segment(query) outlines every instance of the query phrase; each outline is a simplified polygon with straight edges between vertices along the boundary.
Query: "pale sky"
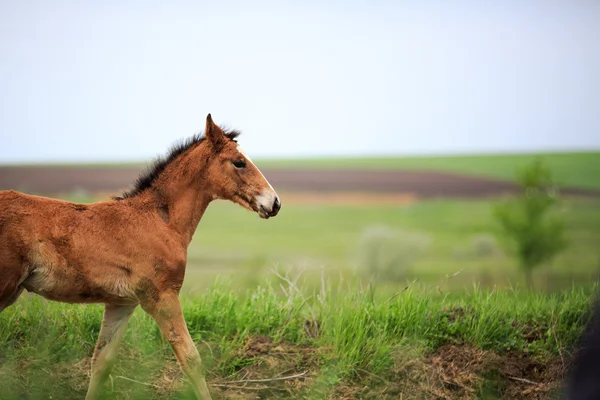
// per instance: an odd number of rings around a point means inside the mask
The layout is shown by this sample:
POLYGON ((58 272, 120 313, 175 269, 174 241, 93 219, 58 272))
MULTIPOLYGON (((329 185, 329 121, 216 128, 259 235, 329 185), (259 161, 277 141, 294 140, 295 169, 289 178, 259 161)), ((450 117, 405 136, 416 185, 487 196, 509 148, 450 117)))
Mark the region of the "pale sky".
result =
POLYGON ((437 1, 333 1, 263 2, 199 1, 191 2, 115 1, 87 2, 2 0, 0 4, 0 163, 27 162, 73 162, 146 161, 164 152, 175 141, 203 130, 206 113, 211 113, 216 122, 244 131, 239 143, 251 157, 339 155, 389 155, 576 150, 600 150, 600 1, 499 1, 495 2, 437 1))

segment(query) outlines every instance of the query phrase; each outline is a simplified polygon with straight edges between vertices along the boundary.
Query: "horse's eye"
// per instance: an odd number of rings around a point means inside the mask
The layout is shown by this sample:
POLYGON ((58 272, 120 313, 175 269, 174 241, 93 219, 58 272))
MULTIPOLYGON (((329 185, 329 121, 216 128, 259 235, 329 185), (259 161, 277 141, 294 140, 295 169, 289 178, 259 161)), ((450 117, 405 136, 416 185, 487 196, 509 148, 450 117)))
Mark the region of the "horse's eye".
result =
POLYGON ((236 168, 245 168, 246 166, 246 162, 243 160, 236 160, 238 161, 234 161, 233 163, 236 168))

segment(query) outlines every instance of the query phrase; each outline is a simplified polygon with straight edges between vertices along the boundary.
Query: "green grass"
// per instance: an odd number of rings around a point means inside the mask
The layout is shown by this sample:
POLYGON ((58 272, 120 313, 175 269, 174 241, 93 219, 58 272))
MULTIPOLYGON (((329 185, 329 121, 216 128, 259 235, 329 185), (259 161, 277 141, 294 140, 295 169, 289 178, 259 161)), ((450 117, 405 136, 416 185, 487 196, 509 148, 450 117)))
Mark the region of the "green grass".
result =
POLYGON ((257 165, 261 168, 282 168, 297 169, 320 168, 360 169, 423 170, 445 172, 453 172, 479 176, 513 180, 515 176, 516 169, 528 163, 536 156, 542 157, 553 171, 555 177, 559 185, 564 186, 600 189, 600 152, 583 152, 579 153, 561 153, 497 155, 446 156, 352 158, 317 158, 270 160, 258 160, 257 165))
MULTIPOLYGON (((392 298, 379 294, 376 287, 366 290, 348 282, 333 288, 325 281, 323 290, 314 292, 284 284, 288 295, 266 283, 246 293, 235 292, 226 284, 217 284, 201 296, 184 298, 184 314, 191 334, 200 348, 209 372, 209 382, 242 379, 247 372, 270 374, 309 370, 311 378, 290 398, 323 398, 341 385, 365 384, 372 375, 380 380, 372 383, 381 386, 383 381, 398 383, 404 379, 396 370, 398 357, 421 360, 444 345, 452 344, 470 349, 488 350, 496 353, 517 352, 542 360, 555 360, 564 355, 576 342, 588 317, 590 291, 574 288, 554 294, 487 291, 474 288, 460 296, 449 295, 421 286, 413 286, 392 298), (247 347, 248 339, 268 336, 274 343, 265 354, 254 354, 247 347), (279 343, 286 353, 278 358, 268 358, 279 352, 279 343), (307 321, 319 330, 306 330, 307 321)), ((82 398, 87 385, 87 364, 100 328, 101 306, 64 305, 33 297, 23 298, 0 314, 0 389, 3 399, 82 398)), ((110 384, 106 385, 107 398, 186 398, 187 389, 179 385, 168 386, 169 379, 179 379, 171 352, 152 320, 138 308, 132 318, 110 384)))

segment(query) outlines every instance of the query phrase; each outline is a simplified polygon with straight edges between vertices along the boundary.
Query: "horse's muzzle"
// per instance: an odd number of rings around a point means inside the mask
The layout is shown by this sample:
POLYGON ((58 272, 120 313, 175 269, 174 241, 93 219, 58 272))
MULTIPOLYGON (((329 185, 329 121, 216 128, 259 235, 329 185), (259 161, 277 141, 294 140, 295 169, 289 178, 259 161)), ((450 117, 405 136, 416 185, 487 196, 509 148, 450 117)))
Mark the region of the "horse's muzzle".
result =
POLYGON ((261 218, 268 219, 268 218, 276 216, 279 212, 281 208, 281 203, 278 197, 275 197, 275 198, 272 205, 271 204, 270 210, 265 207, 262 205, 259 206, 259 215, 261 218))

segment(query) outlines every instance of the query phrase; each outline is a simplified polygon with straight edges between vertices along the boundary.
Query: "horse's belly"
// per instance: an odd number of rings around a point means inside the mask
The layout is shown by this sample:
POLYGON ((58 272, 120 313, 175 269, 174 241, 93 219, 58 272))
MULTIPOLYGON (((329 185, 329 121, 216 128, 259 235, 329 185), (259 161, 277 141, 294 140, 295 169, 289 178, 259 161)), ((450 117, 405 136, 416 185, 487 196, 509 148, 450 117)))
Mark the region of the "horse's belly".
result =
POLYGON ((75 270, 69 271, 56 271, 55 269, 39 267, 34 270, 22 284, 29 292, 33 292, 50 300, 72 303, 99 303, 122 304, 132 304, 137 302, 134 291, 129 288, 128 282, 112 277, 106 277, 103 279, 95 279, 80 272, 75 270))

